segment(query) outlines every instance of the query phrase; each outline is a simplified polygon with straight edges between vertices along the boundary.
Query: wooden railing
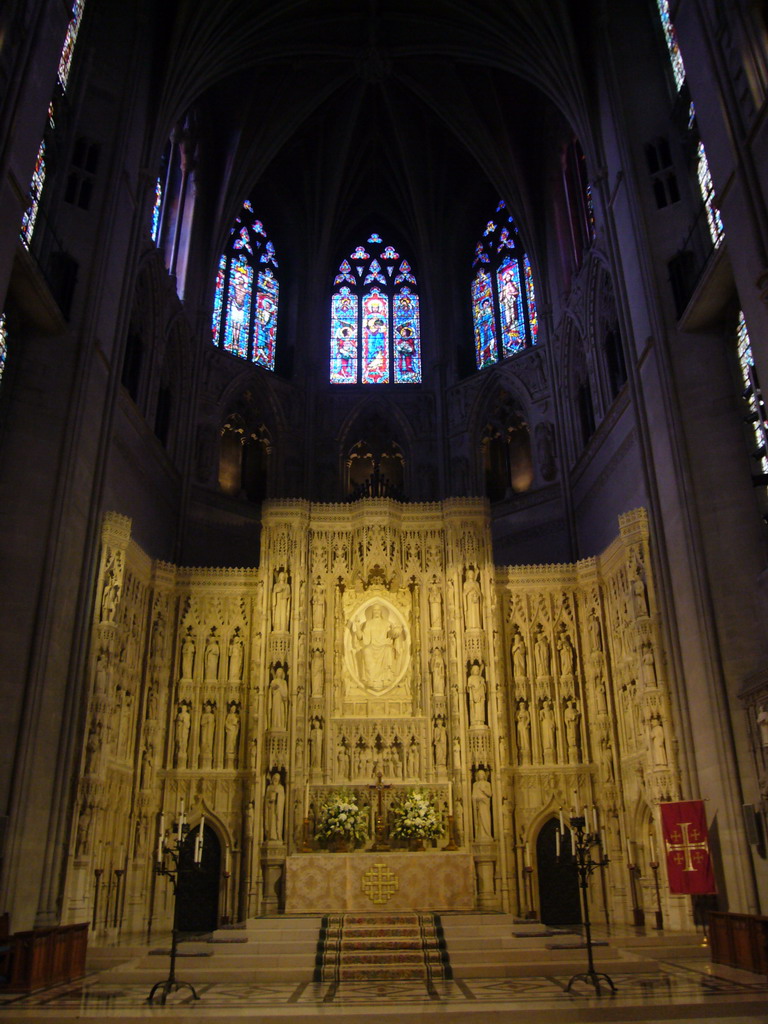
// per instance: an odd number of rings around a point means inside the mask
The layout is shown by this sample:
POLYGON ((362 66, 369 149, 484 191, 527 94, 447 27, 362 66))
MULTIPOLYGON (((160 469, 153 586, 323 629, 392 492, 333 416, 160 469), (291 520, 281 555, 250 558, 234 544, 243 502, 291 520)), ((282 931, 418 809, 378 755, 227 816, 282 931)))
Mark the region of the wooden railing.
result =
POLYGON ((17 992, 27 992, 76 979, 84 975, 88 935, 88 923, 31 930, 13 934, 10 938, 10 978, 5 990, 17 992))
POLYGON ((711 912, 709 916, 709 934, 711 950, 712 961, 760 974, 768 974, 768 917, 733 913, 711 912))

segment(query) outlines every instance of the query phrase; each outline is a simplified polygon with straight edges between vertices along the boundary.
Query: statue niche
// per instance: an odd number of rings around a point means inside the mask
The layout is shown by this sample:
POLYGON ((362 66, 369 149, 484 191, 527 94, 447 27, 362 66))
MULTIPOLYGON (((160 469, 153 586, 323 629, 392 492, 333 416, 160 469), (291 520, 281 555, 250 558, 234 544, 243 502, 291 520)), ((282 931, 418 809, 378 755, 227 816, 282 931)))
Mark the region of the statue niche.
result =
POLYGON ((408 628, 402 614, 389 602, 379 597, 374 597, 360 605, 348 621, 345 633, 345 658, 347 667, 353 679, 367 692, 379 695, 392 690, 402 679, 408 667, 410 656, 410 641, 408 628))

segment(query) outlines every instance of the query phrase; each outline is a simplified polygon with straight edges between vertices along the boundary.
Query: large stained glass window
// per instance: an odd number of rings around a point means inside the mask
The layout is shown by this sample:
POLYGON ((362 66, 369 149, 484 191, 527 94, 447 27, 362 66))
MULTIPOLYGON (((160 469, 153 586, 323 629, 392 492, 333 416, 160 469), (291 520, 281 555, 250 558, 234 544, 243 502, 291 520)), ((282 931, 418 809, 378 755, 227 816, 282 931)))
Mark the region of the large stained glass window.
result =
POLYGON ((380 235, 374 233, 342 261, 334 281, 335 291, 331 298, 330 382, 343 384, 420 383, 421 374, 419 298, 416 289, 417 282, 410 265, 392 245, 385 245, 380 235))
POLYGON ((512 355, 537 342, 538 324, 531 267, 528 258, 521 245, 514 222, 502 199, 497 208, 494 218, 490 219, 475 250, 473 265, 475 272, 471 288, 476 360, 477 368, 482 369, 512 355))
MULTIPOLYGON (((20 232, 21 240, 28 249, 30 246, 37 218, 46 175, 46 165, 45 156, 46 142, 44 137, 40 144, 34 171, 28 192, 29 204, 23 216, 20 232)), ((57 85, 62 95, 66 93, 75 46, 83 15, 85 0, 73 0, 70 17, 60 58, 57 75, 57 85)), ((55 128, 55 115, 54 111, 56 96, 49 103, 47 126, 47 131, 52 133, 55 128)))
POLYGON ((261 221, 256 218, 251 202, 246 201, 234 223, 227 246, 219 261, 214 292, 212 324, 212 340, 216 346, 270 370, 274 370, 279 287, 275 272, 278 266, 274 245, 268 237, 261 221))

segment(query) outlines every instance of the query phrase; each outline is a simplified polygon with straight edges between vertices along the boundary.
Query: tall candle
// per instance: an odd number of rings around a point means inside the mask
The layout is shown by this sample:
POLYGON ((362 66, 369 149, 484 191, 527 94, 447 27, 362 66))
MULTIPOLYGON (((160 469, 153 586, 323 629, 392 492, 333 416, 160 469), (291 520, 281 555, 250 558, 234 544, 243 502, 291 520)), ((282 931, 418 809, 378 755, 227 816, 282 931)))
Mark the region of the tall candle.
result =
POLYGON ((201 815, 201 819, 199 827, 198 834, 199 849, 200 859, 202 859, 203 846, 204 838, 204 827, 205 815, 201 815))
POLYGON ((308 780, 305 786, 304 813, 304 818, 308 819, 309 815, 310 797, 310 785, 308 780))
POLYGON ((559 812, 559 832, 562 833, 564 832, 564 827, 562 807, 560 807, 559 812))
POLYGON ((448 815, 452 817, 453 815, 453 785, 452 781, 449 781, 448 786, 448 815))
POLYGON ((555 834, 556 840, 556 857, 559 861, 560 855, 561 833, 558 830, 555 834))
POLYGON ((571 828, 571 852, 574 857, 576 853, 575 840, 575 829, 571 828))
POLYGON ((592 808, 593 826, 593 830, 596 835, 599 833, 597 810, 593 804, 592 808))

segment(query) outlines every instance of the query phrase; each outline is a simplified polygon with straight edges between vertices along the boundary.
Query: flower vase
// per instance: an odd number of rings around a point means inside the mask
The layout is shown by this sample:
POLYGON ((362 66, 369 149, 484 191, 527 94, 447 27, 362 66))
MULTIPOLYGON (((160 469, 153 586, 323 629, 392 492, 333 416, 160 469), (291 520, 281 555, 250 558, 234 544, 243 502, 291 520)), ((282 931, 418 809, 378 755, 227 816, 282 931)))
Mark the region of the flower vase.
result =
POLYGON ((423 838, 417 837, 411 837, 408 841, 408 848, 410 852, 425 851, 425 843, 423 838))

